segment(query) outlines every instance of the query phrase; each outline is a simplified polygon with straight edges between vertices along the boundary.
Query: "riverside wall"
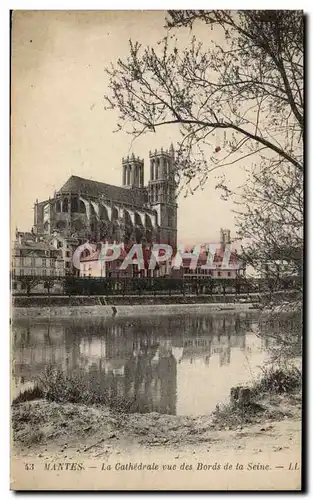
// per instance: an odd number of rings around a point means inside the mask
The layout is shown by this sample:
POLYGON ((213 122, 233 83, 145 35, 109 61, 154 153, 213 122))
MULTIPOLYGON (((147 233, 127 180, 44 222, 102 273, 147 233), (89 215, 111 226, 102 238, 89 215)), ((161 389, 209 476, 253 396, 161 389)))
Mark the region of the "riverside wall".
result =
POLYGON ((164 314, 177 314, 189 312, 191 314, 198 313, 226 311, 245 311, 258 307, 253 299, 247 300, 242 298, 238 300, 231 296, 220 297, 196 296, 121 296, 99 297, 100 296, 68 297, 63 296, 55 297, 30 297, 21 296, 19 297, 13 297, 12 310, 12 318, 33 317, 87 317, 89 316, 106 317, 130 315, 135 316, 141 315, 164 314))

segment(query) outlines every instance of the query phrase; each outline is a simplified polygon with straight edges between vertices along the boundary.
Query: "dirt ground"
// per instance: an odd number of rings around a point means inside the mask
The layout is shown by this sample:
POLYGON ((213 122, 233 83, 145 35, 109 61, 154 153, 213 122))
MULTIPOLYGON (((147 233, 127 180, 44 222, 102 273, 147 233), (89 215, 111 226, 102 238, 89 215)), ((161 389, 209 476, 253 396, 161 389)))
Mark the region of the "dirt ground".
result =
POLYGON ((195 417, 163 415, 157 413, 139 414, 117 414, 106 408, 100 407, 91 407, 75 404, 62 404, 40 400, 12 405, 12 423, 13 453, 19 456, 34 456, 48 461, 52 459, 65 461, 86 458, 108 459, 113 455, 138 453, 142 450, 155 454, 158 450, 166 451, 174 457, 182 453, 193 454, 219 452, 232 449, 238 453, 247 450, 257 455, 271 451, 292 453, 300 450, 301 430, 301 395, 269 397, 262 402, 262 410, 242 423, 225 424, 212 415, 195 417))

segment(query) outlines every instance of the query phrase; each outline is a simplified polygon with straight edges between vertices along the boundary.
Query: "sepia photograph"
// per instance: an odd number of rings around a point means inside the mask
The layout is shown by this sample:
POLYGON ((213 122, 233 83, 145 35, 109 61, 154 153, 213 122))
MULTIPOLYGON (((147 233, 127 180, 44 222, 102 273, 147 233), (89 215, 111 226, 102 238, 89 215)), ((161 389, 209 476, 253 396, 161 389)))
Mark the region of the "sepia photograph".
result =
POLYGON ((10 311, 10 489, 16 491, 183 491, 302 491, 303 340, 304 178, 304 11, 298 10, 12 10, 10 18, 10 200, 11 206, 10 311))

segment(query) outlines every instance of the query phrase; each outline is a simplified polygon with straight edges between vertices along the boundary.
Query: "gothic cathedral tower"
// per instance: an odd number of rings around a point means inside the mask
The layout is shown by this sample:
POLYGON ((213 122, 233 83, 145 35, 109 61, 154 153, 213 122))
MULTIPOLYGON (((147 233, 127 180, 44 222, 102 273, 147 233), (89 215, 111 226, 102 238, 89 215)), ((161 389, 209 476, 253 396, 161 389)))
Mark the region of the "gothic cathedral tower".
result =
POLYGON ((160 242, 170 244, 176 251, 177 243, 177 214, 176 191, 176 185, 174 175, 174 165, 175 155, 173 145, 171 144, 170 150, 163 151, 163 147, 159 152, 155 150, 155 152, 149 153, 150 159, 150 180, 148 186, 149 200, 150 204, 158 213, 158 221, 160 228, 160 242))
POLYGON ((125 158, 127 159, 122 158, 123 172, 122 185, 129 188, 136 187, 144 187, 144 161, 139 158, 140 157, 135 157, 134 152, 130 157, 125 158))

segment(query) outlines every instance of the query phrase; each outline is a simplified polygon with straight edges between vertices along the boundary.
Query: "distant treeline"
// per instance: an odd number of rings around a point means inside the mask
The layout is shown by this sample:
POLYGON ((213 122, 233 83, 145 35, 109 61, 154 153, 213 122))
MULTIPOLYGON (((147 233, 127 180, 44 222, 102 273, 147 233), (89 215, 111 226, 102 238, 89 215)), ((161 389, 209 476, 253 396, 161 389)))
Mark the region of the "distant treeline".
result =
POLYGON ((61 285, 62 291, 57 293, 62 293, 66 295, 105 295, 152 294, 193 294, 197 295, 202 294, 226 294, 233 293, 237 294, 271 292, 278 290, 285 290, 297 288, 302 285, 298 278, 285 278, 277 280, 261 279, 250 279, 245 277, 227 278, 173 278, 169 277, 151 278, 110 278, 80 277, 68 276, 58 279, 51 277, 44 277, 22 276, 14 278, 15 283, 19 281, 22 283, 21 290, 27 293, 36 293, 36 287, 39 283, 43 284, 46 293, 55 293, 54 288, 55 282, 61 285))

